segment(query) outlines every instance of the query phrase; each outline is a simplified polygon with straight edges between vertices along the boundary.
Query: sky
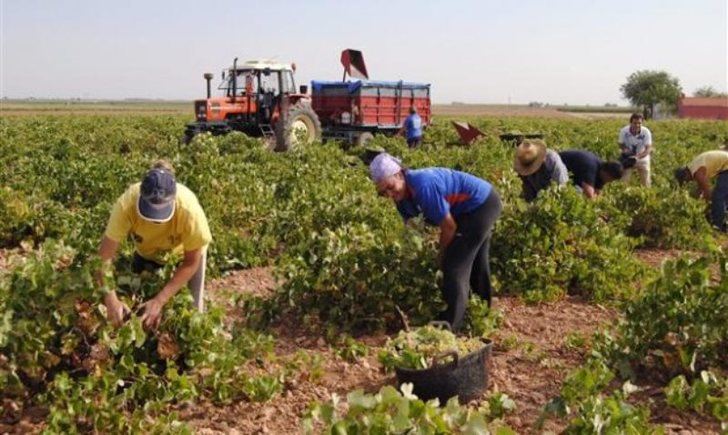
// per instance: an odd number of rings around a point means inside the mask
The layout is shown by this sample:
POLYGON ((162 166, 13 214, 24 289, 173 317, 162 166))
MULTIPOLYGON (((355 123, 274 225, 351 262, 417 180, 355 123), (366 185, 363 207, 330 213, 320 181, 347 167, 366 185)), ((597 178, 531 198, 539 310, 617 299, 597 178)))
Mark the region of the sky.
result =
POLYGON ((414 1, 402 0, 348 2, 315 0, 296 1, 78 0, 0 0, 0 97, 111 99, 138 98, 191 100, 205 97, 204 72, 213 72, 218 83, 221 69, 231 66, 234 56, 242 60, 265 58, 297 63, 296 84, 307 84, 312 80, 341 80, 340 51, 346 48, 362 49, 371 79, 431 83, 433 102, 502 103, 522 104, 534 101, 556 104, 626 104, 619 90, 629 74, 642 69, 663 70, 678 78, 688 96, 701 86, 711 86, 724 93, 728 87, 728 0, 593 0, 505 1, 485 0, 414 1))

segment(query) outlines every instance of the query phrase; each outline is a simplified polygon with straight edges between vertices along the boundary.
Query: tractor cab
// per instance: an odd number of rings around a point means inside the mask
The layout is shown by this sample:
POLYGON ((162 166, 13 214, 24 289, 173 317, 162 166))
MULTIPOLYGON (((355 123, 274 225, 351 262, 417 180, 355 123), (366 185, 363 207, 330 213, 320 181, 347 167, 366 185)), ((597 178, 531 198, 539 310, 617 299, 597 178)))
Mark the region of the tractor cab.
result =
POLYGON ((222 80, 218 88, 225 97, 230 100, 244 100, 251 99, 257 109, 255 115, 259 122, 271 123, 275 108, 279 103, 283 95, 296 94, 294 76, 295 64, 283 64, 266 61, 250 61, 240 66, 235 65, 222 72, 222 80))
POLYGON ((185 141, 189 142, 195 135, 208 131, 214 135, 226 134, 232 131, 240 131, 255 137, 264 137, 275 142, 275 150, 286 150, 301 141, 311 142, 319 138, 321 133, 320 123, 310 106, 310 97, 306 95, 307 87, 303 85, 297 94, 294 78, 295 65, 263 60, 253 60, 238 65, 237 57, 230 68, 223 70, 218 88, 219 96, 211 96, 211 81, 214 75, 207 73, 203 76, 207 82, 207 99, 195 100, 194 105, 196 118, 195 122, 188 124, 185 133, 185 141))
POLYGON ((223 90, 226 95, 232 97, 234 88, 238 96, 242 96, 248 93, 271 92, 277 95, 281 93, 295 93, 296 91, 294 78, 295 64, 283 64, 261 61, 250 61, 242 65, 230 67, 227 71, 222 71, 222 82, 217 89, 223 90), (233 70, 237 70, 237 74, 233 77, 233 70))

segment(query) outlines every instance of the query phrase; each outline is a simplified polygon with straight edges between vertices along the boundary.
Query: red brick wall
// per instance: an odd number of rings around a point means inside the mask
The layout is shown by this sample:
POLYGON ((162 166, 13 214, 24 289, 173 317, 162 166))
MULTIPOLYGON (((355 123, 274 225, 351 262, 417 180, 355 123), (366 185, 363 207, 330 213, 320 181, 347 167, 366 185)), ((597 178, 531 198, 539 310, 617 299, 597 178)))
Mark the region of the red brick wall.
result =
POLYGON ((728 107, 710 106, 687 106, 679 105, 678 110, 678 116, 681 118, 714 119, 728 120, 728 107))

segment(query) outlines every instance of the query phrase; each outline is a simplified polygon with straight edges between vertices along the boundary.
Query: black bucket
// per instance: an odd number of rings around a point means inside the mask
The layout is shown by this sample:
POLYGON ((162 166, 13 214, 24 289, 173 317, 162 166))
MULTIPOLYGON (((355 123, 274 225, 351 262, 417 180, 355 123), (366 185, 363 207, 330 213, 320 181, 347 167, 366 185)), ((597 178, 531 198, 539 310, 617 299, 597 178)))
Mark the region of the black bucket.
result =
POLYGON ((492 341, 484 339, 484 346, 480 349, 460 358, 455 351, 445 353, 434 358, 430 369, 416 370, 401 368, 395 368, 398 384, 413 383, 413 393, 419 398, 426 401, 437 397, 443 406, 451 397, 458 396, 460 403, 466 403, 481 396, 487 387, 489 361, 492 348, 492 341), (450 358, 450 362, 441 362, 450 358))

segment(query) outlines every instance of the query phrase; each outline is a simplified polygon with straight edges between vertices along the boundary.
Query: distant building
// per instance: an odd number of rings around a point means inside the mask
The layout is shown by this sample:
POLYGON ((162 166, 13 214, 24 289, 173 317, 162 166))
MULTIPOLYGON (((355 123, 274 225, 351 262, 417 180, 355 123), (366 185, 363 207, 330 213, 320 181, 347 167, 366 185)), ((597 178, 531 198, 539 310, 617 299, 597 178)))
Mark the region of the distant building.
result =
POLYGON ((678 117, 683 118, 712 119, 728 120, 728 97, 683 97, 678 100, 678 117))

